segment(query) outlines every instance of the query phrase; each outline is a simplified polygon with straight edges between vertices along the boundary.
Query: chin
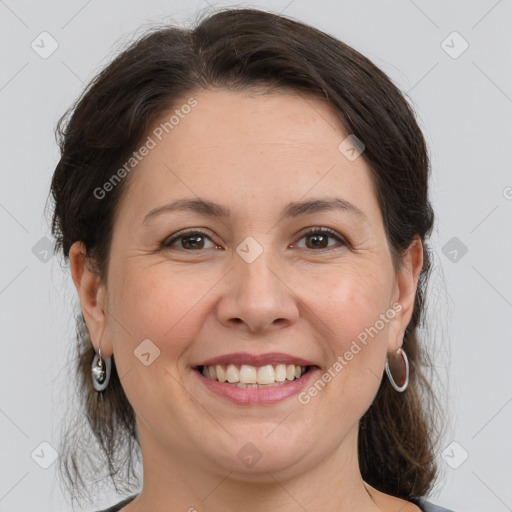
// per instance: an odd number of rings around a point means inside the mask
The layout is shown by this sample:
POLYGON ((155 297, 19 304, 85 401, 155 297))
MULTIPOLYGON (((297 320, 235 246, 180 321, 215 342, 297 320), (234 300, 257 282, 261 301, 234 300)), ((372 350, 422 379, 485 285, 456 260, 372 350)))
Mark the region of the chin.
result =
POLYGON ((230 473, 230 478, 246 482, 275 483, 275 479, 285 479, 306 470, 311 461, 306 459, 307 451, 311 449, 305 441, 307 437, 311 438, 311 434, 304 432, 304 436, 297 435, 293 436, 287 435, 285 430, 279 435, 271 430, 276 428, 276 423, 269 427, 265 425, 265 434, 256 431, 252 432, 248 429, 240 436, 227 439, 226 445, 217 442, 213 442, 214 453, 210 452, 212 462, 224 472, 230 473))

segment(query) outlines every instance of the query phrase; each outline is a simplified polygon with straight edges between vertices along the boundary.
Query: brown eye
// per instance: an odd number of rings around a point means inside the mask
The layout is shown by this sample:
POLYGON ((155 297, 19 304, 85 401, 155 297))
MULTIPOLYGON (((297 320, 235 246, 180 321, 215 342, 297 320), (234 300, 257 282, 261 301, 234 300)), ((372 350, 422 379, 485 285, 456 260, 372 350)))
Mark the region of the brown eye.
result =
POLYGON ((311 243, 309 246, 306 242, 306 245, 310 248, 327 248, 328 246, 328 240, 329 236, 324 234, 313 234, 311 235, 307 235, 306 239, 310 241, 311 243))
POLYGON ((301 239, 306 239, 306 249, 327 249, 334 246, 329 246, 329 239, 331 238, 336 240, 342 245, 346 245, 346 243, 340 235, 334 231, 327 228, 313 228, 304 233, 301 239))
POLYGON ((205 241, 208 240, 211 242, 210 238, 207 235, 200 231, 189 231, 187 232, 182 232, 166 240, 162 244, 161 248, 174 248, 187 250, 191 251, 205 249, 205 241), (179 241, 181 243, 177 246, 174 244, 179 241))
POLYGON ((204 248, 205 237, 201 235, 197 234, 198 235, 192 235, 184 237, 181 237, 182 242, 181 244, 184 249, 200 249, 204 248))

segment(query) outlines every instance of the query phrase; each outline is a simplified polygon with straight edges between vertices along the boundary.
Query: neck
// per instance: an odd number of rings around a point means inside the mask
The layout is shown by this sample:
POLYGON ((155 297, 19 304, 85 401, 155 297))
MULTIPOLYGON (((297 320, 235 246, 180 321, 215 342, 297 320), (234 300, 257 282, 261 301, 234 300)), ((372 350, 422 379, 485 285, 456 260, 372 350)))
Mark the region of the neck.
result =
POLYGON ((242 510, 249 512, 268 510, 275 512, 295 512, 302 509, 311 512, 342 512, 346 511, 373 512, 380 510, 374 502, 360 473, 357 454, 357 423, 336 450, 314 464, 309 464, 300 471, 301 461, 291 466, 273 471, 253 471, 248 475, 233 471, 226 467, 216 466, 196 453, 186 453, 178 447, 165 448, 155 442, 155 438, 148 435, 142 426, 139 432, 143 457, 144 472, 143 491, 124 511, 135 512, 139 511, 166 512, 170 510, 196 511, 205 512, 220 510, 242 510))

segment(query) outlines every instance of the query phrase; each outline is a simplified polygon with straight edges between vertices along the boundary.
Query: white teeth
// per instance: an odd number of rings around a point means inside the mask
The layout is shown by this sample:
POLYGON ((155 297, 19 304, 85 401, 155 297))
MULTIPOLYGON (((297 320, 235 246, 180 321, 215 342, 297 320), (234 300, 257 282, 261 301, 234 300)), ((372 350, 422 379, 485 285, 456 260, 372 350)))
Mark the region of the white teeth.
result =
POLYGON ((243 364, 239 367, 230 363, 227 367, 222 365, 208 366, 204 366, 201 373, 206 377, 223 383, 227 381, 240 387, 255 387, 270 385, 276 385, 298 379, 305 373, 306 367, 301 366, 280 364, 274 365, 266 365, 259 367, 243 364))
POLYGON ((229 383, 234 383, 239 382, 239 371, 237 367, 231 364, 227 366, 226 378, 229 383))
POLYGON ((244 384, 254 384, 258 382, 257 378, 258 374, 255 367, 247 365, 242 365, 240 369, 239 381, 244 384))
POLYGON ((257 375, 257 380, 258 384, 270 384, 275 382, 274 375, 274 368, 270 365, 259 367, 257 375))
POLYGON ((278 382, 282 382, 286 380, 286 365, 282 364, 278 364, 275 369, 275 381, 278 382))
POLYGON ((221 365, 217 365, 216 364, 215 369, 217 376, 217 380, 222 383, 225 382, 226 382, 226 373, 221 365))
POLYGON ((284 384, 284 382, 275 382, 273 383, 264 385, 260 384, 244 384, 240 383, 232 384, 237 387, 242 388, 263 388, 280 386, 284 384))

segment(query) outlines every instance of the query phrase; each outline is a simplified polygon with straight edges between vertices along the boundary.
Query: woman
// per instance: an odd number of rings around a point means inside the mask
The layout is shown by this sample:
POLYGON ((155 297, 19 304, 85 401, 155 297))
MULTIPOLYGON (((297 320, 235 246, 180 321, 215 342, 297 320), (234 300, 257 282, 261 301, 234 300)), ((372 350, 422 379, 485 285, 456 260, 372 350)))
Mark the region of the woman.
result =
POLYGON ((118 489, 132 494, 108 511, 230 510, 443 511, 426 499, 436 477, 436 400, 420 366, 426 356, 417 335, 430 263, 427 241, 434 222, 428 195, 429 161, 425 141, 409 105, 387 76, 361 54, 327 34, 285 17, 254 9, 226 10, 211 15, 191 30, 168 27, 148 33, 120 55, 95 78, 59 129, 62 156, 50 185, 54 201, 53 232, 70 268, 80 301, 78 370, 87 429, 68 436, 63 468, 76 497, 93 481, 110 479, 118 489), (137 460, 140 453, 143 471, 142 489, 135 493, 137 460))

